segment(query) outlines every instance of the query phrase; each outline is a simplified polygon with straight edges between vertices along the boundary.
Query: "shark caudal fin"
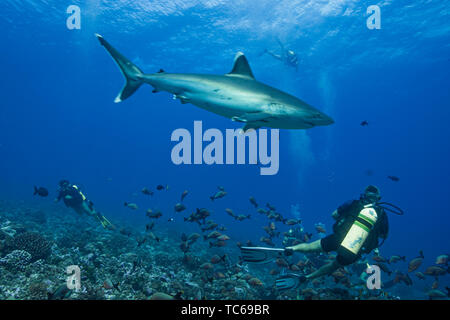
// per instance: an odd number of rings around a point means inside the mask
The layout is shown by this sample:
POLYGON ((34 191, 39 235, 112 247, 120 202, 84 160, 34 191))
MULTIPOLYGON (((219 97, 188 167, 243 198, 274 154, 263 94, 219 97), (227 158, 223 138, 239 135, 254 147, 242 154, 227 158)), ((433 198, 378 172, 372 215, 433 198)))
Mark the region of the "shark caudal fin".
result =
POLYGON ((114 101, 116 104, 128 98, 144 83, 142 79, 143 73, 140 69, 108 43, 101 35, 95 34, 99 41, 101 45, 105 47, 105 48, 119 67, 126 80, 126 82, 124 86, 114 101))

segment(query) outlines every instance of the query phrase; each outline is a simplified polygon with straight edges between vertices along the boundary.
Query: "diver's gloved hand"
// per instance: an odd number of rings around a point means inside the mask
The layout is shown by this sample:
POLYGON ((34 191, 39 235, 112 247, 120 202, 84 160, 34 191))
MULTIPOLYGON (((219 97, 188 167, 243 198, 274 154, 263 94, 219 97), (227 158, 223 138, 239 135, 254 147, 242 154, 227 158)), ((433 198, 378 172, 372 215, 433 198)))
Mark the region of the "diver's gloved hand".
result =
POLYGON ((299 282, 300 284, 306 282, 307 281, 307 277, 303 275, 302 274, 299 278, 299 282))
POLYGON ((289 256, 293 255, 294 251, 292 248, 287 247, 287 248, 284 249, 284 254, 285 256, 289 256))

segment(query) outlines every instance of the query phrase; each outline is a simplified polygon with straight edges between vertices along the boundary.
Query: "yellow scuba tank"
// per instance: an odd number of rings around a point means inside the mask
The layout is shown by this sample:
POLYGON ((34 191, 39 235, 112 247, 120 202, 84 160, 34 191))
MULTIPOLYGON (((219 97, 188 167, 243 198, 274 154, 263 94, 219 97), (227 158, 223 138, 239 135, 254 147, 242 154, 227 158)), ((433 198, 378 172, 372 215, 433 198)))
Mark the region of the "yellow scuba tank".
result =
POLYGON ((365 206, 359 213, 353 224, 346 235, 341 243, 339 248, 338 253, 347 257, 347 258, 351 258, 357 256, 369 234, 372 229, 377 221, 378 217, 377 213, 372 204, 365 206))
POLYGON ((73 185, 72 187, 77 190, 82 197, 83 201, 87 200, 86 199, 85 195, 82 193, 76 185, 73 185))

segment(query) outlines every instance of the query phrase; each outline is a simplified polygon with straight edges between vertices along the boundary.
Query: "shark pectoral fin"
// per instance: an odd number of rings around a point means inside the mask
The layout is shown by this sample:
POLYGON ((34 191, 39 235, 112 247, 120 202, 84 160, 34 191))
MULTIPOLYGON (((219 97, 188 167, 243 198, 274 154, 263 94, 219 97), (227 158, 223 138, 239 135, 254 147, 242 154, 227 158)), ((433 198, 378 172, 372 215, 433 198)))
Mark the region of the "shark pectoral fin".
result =
POLYGON ((177 95, 173 95, 173 99, 176 100, 174 99, 179 99, 182 104, 185 104, 190 102, 189 98, 185 97, 187 96, 177 95))
POLYGON ((235 116, 234 115, 231 119, 232 121, 237 122, 241 122, 246 123, 247 121, 247 120, 241 117, 235 116))
POLYGON ((259 129, 262 125, 259 123, 247 123, 242 127, 241 132, 242 133, 248 132, 246 131, 252 129, 256 130, 259 129))

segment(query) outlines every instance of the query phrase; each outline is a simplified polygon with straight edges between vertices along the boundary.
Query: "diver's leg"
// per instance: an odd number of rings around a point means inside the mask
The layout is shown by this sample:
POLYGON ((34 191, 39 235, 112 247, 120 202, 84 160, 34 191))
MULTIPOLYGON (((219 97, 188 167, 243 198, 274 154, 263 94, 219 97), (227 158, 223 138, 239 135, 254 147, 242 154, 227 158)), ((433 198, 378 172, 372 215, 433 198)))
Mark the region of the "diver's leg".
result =
POLYGON ((325 275, 329 275, 331 274, 342 266, 335 260, 334 261, 327 264, 323 266, 314 272, 306 276, 307 279, 309 280, 317 278, 325 275))
POLYGON ((266 50, 266 54, 267 53, 273 57, 281 61, 283 60, 281 56, 274 53, 270 51, 266 50))
POLYGON ((296 251, 304 253, 319 252, 323 252, 323 250, 321 245, 321 241, 320 239, 310 243, 303 243, 290 247, 285 248, 287 249, 291 249, 294 251, 296 251))
POLYGON ((283 44, 279 38, 277 36, 276 39, 281 48, 281 49, 284 53, 285 49, 285 48, 283 44))
POLYGON ((96 216, 96 213, 94 209, 92 208, 91 210, 91 208, 87 202, 88 201, 83 201, 82 206, 83 212, 91 216, 96 216))

